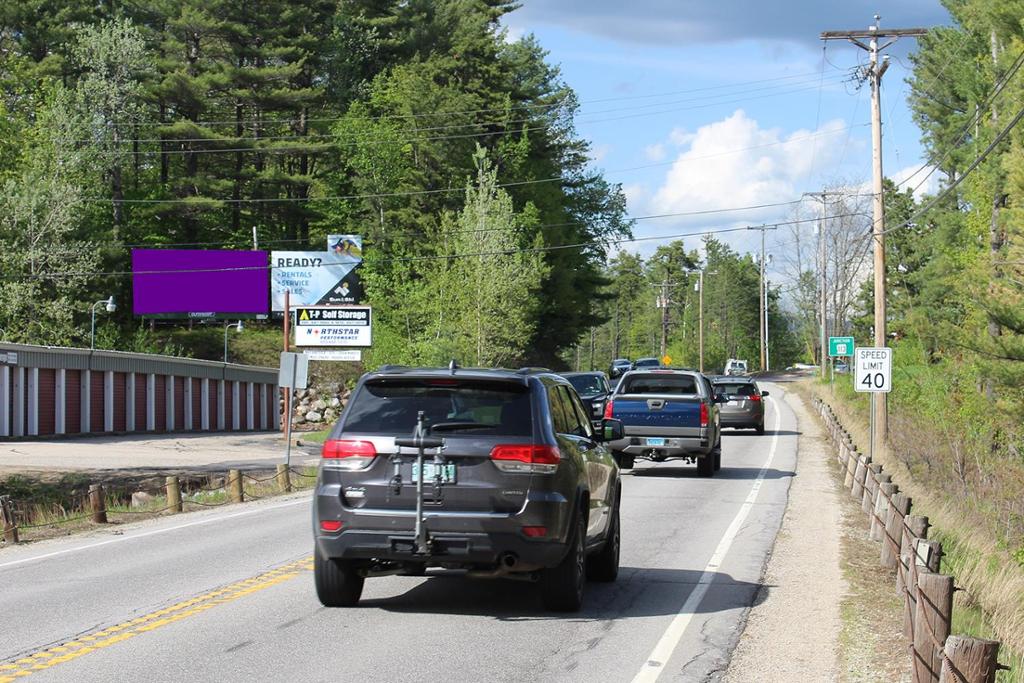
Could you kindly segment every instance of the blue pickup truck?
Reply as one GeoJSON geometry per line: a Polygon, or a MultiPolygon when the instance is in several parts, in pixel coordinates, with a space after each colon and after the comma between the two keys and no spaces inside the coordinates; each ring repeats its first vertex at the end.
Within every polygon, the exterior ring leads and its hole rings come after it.
{"type": "Polygon", "coordinates": [[[626,372],[606,404],[604,417],[620,420],[624,426],[624,438],[608,443],[622,469],[632,468],[637,457],[658,462],[670,459],[681,459],[696,463],[699,477],[711,477],[721,466],[721,430],[718,404],[723,400],[717,397],[709,380],[701,373],[694,371],[658,369],[626,372]]]}

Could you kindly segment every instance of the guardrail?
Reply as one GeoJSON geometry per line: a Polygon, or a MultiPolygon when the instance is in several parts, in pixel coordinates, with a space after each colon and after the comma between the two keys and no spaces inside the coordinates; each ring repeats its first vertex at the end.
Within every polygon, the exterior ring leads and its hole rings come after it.
{"type": "Polygon", "coordinates": [[[870,520],[870,538],[881,543],[879,559],[881,565],[894,572],[896,591],[904,598],[903,635],[909,642],[908,648],[912,663],[912,679],[914,683],[994,683],[997,670],[1008,669],[998,663],[999,641],[951,635],[954,590],[963,590],[955,586],[953,577],[941,573],[942,545],[928,538],[929,520],[926,516],[911,515],[912,498],[900,492],[898,485],[880,464],[871,462],[871,457],[860,452],[830,406],[817,397],[812,403],[822,419],[836,452],[836,459],[846,472],[843,485],[870,520]]]}
{"type": "Polygon", "coordinates": [[[209,508],[255,500],[310,487],[317,476],[301,469],[278,464],[274,473],[263,478],[237,469],[228,470],[225,477],[212,477],[215,483],[208,486],[183,487],[179,476],[166,476],[163,488],[146,490],[137,486],[124,487],[118,491],[101,483],[88,485],[87,492],[76,494],[64,499],[51,495],[15,499],[8,495],[0,495],[0,523],[4,543],[16,544],[23,541],[22,532],[57,527],[77,522],[103,525],[120,516],[153,516],[182,513],[190,506],[209,508]],[[142,504],[139,509],[130,509],[133,498],[142,493],[151,505],[142,504]],[[292,476],[298,477],[302,483],[293,483],[292,476]]]}

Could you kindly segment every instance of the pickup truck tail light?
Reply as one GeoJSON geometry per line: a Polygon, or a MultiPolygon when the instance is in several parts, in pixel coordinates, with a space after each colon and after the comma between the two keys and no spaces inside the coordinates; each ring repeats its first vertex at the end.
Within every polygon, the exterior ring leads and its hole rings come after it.
{"type": "Polygon", "coordinates": [[[606,402],[603,415],[604,419],[612,419],[613,413],[613,401],[609,398],[606,402]]]}
{"type": "Polygon", "coordinates": [[[496,467],[504,472],[513,473],[548,474],[556,471],[561,459],[560,451],[557,447],[537,444],[506,444],[494,446],[490,456],[496,467]]]}
{"type": "Polygon", "coordinates": [[[702,427],[707,427],[709,423],[709,413],[708,404],[702,402],[700,405],[700,423],[702,427]]]}
{"type": "Polygon", "coordinates": [[[334,469],[355,470],[363,469],[371,463],[378,453],[372,441],[333,439],[329,439],[324,443],[321,453],[322,462],[326,466],[334,469]]]}

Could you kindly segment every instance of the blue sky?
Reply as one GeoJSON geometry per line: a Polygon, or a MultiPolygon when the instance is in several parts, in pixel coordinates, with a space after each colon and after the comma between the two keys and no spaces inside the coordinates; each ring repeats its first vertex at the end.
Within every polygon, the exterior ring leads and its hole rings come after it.
{"type": "MultiPolygon", "coordinates": [[[[577,131],[592,143],[594,161],[610,181],[623,183],[633,216],[717,209],[787,201],[828,184],[842,183],[855,186],[870,180],[870,92],[866,84],[859,89],[849,80],[851,68],[866,62],[866,53],[844,41],[831,41],[823,53],[820,31],[868,27],[879,12],[882,27],[927,27],[951,22],[938,0],[879,1],[875,7],[862,0],[842,2],[799,0],[783,3],[689,0],[524,0],[523,7],[505,18],[510,37],[534,34],[582,102],[577,131]]],[[[915,49],[914,39],[902,39],[888,51],[892,63],[882,82],[885,175],[901,180],[925,162],[916,127],[906,104],[909,52],[915,49]]],[[[791,219],[793,206],[637,222],[635,237],[648,237],[791,219]]],[[[739,232],[723,235],[737,250],[748,251],[760,244],[757,232],[739,232]]],[[[768,239],[781,252],[794,238],[788,227],[768,239]]],[[[659,242],[646,242],[626,248],[649,253],[659,242]]],[[[802,216],[813,215],[813,206],[805,203],[802,216]]],[[[808,223],[801,228],[810,236],[814,227],[808,223]]],[[[686,240],[696,248],[699,238],[686,240]]],[[[935,189],[928,183],[920,191],[935,189]]]]}

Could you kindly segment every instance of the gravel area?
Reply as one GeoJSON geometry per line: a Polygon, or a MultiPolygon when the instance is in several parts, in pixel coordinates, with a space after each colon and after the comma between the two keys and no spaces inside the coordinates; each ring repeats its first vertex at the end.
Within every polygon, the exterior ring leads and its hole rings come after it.
{"type": "Polygon", "coordinates": [[[732,683],[744,681],[831,681],[840,679],[837,662],[841,626],[840,604],[847,589],[840,567],[841,509],[837,491],[829,469],[830,452],[824,434],[798,394],[788,391],[785,398],[797,416],[799,432],[797,470],[790,489],[789,500],[782,526],[767,566],[764,582],[764,601],[751,608],[746,626],[723,680],[732,683]]]}

